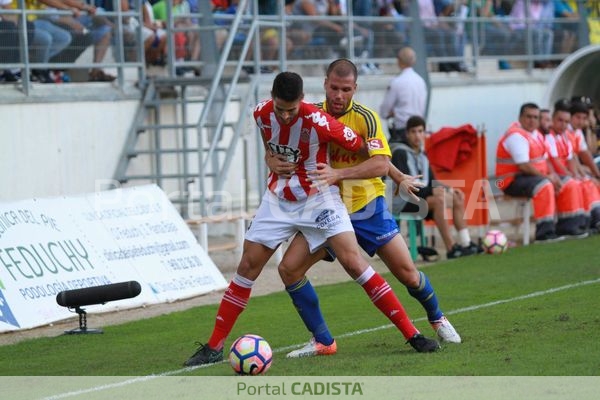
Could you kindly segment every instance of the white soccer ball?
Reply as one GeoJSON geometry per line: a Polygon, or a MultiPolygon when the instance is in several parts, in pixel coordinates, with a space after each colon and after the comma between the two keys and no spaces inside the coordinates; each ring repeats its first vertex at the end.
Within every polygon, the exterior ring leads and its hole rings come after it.
{"type": "Polygon", "coordinates": [[[233,369],[237,374],[244,375],[255,375],[264,374],[270,368],[272,361],[272,351],[270,346],[266,340],[260,336],[252,334],[245,334],[234,341],[230,349],[229,358],[230,363],[233,369]]]}
{"type": "Polygon", "coordinates": [[[491,254],[500,254],[505,252],[508,248],[508,240],[506,236],[502,231],[498,230],[489,230],[483,238],[482,245],[486,253],[491,254]]]}

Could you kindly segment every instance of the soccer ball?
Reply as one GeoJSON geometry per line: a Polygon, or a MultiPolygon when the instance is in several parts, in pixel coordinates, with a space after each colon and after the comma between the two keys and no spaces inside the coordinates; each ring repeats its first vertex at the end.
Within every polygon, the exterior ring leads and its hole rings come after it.
{"type": "Polygon", "coordinates": [[[489,230],[486,234],[482,242],[482,246],[487,254],[497,254],[504,253],[508,248],[508,240],[506,236],[502,231],[498,230],[489,230]]]}
{"type": "Polygon", "coordinates": [[[252,334],[246,334],[236,339],[233,343],[230,349],[229,358],[230,363],[233,369],[237,374],[244,375],[257,375],[265,373],[270,367],[272,362],[272,351],[270,346],[266,340],[260,336],[252,334]]]}

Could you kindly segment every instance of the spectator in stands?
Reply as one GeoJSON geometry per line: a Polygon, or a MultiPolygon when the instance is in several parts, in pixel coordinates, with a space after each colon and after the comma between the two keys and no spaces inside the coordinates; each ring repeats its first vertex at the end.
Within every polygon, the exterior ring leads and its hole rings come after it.
{"type": "MultiPolygon", "coordinates": [[[[64,15],[54,16],[50,18],[52,22],[68,30],[73,37],[79,36],[80,40],[72,40],[71,44],[65,49],[54,57],[51,61],[56,62],[74,62],[83,52],[87,46],[90,40],[94,45],[93,62],[98,64],[103,61],[107,51],[111,44],[113,25],[106,17],[98,15],[96,6],[85,3],[79,0],[43,0],[46,2],[59,9],[72,11],[74,15],[64,15]]],[[[89,72],[89,81],[107,82],[114,81],[116,77],[106,73],[101,68],[92,68],[89,72]]]]}
{"type": "MultiPolygon", "coordinates": [[[[72,37],[69,32],[55,25],[43,17],[31,14],[28,17],[28,34],[33,33],[33,37],[28,37],[29,45],[29,61],[33,63],[47,63],[55,56],[65,49],[72,42],[72,37]]],[[[51,83],[55,82],[49,70],[45,68],[41,68],[32,70],[31,80],[43,83],[51,83]]],[[[26,1],[25,5],[28,10],[33,10],[44,9],[48,6],[58,5],[62,6],[58,0],[40,0],[36,1],[26,1]]],[[[16,1],[8,2],[12,8],[18,7],[16,1]]],[[[18,16],[13,16],[16,24],[18,16]]],[[[18,41],[13,42],[18,44],[18,41]]]]}
{"type": "MultiPolygon", "coordinates": [[[[428,51],[428,55],[440,57],[458,57],[454,41],[455,37],[455,32],[454,28],[444,21],[440,21],[436,13],[433,0],[418,0],[419,4],[419,15],[422,22],[425,33],[425,38],[428,51]]],[[[439,70],[443,72],[458,71],[462,70],[460,62],[451,61],[453,62],[444,61],[439,63],[439,70]]]]}
{"type": "MultiPolygon", "coordinates": [[[[372,21],[362,21],[359,19],[354,19],[354,30],[356,37],[362,37],[363,45],[357,52],[357,54],[361,60],[359,64],[359,73],[364,74],[381,74],[382,72],[376,64],[370,61],[374,56],[375,35],[373,31],[372,21]]],[[[358,17],[373,17],[374,13],[373,8],[374,4],[374,0],[354,0],[352,3],[352,15],[358,17]]],[[[347,14],[346,6],[340,7],[343,15],[347,14]]]]}
{"type": "Polygon", "coordinates": [[[397,62],[401,71],[399,75],[392,79],[380,107],[380,115],[387,119],[392,119],[388,127],[390,135],[389,144],[401,142],[405,139],[406,123],[410,116],[415,115],[425,118],[426,107],[427,103],[428,91],[425,80],[412,68],[416,62],[416,53],[411,47],[404,47],[397,52],[397,62]]]}
{"type": "Polygon", "coordinates": [[[554,10],[554,17],[558,19],[554,25],[554,31],[559,43],[557,50],[560,54],[569,54],[576,50],[580,16],[569,3],[568,1],[562,0],[553,0],[554,10]]]}
{"type": "MultiPolygon", "coordinates": [[[[464,57],[464,52],[467,41],[467,36],[465,30],[465,23],[469,13],[469,8],[466,4],[469,2],[466,0],[434,0],[434,4],[436,15],[443,18],[452,18],[452,20],[447,23],[454,32],[453,39],[454,53],[462,58],[464,57]]],[[[467,72],[468,68],[464,62],[465,61],[459,61],[457,70],[463,72],[467,72]]]]}
{"type": "Polygon", "coordinates": [[[152,6],[148,0],[144,0],[142,7],[143,22],[142,33],[142,39],[144,43],[144,51],[146,63],[153,65],[165,65],[166,45],[167,37],[164,22],[156,20],[152,6]]]}
{"type": "MultiPolygon", "coordinates": [[[[216,44],[218,49],[222,49],[223,46],[230,32],[228,28],[230,24],[230,20],[223,18],[219,18],[220,15],[225,14],[230,14],[231,17],[236,12],[237,6],[237,1],[233,2],[230,0],[211,0],[212,7],[212,11],[215,25],[221,26],[223,27],[215,30],[215,36],[216,44]]],[[[244,37],[241,39],[245,39],[245,35],[244,37]]],[[[236,38],[234,38],[235,43],[236,38]]],[[[241,38],[237,38],[238,40],[241,38]]]]}
{"type": "Polygon", "coordinates": [[[292,15],[308,17],[321,17],[321,19],[308,21],[300,21],[292,25],[291,30],[301,30],[305,32],[305,36],[297,38],[304,41],[300,45],[306,45],[310,42],[315,45],[326,45],[333,48],[338,49],[341,41],[345,35],[345,31],[342,24],[324,17],[332,15],[340,15],[339,3],[335,0],[297,0],[293,3],[291,11],[292,15]]]}
{"type": "Polygon", "coordinates": [[[575,182],[567,178],[561,179],[552,168],[548,161],[544,138],[538,130],[540,109],[535,103],[526,103],[521,106],[518,121],[513,123],[499,140],[496,152],[496,184],[506,195],[518,197],[527,197],[532,199],[536,225],[535,240],[539,242],[551,242],[563,240],[565,235],[581,235],[580,225],[583,208],[579,190],[575,182]]]}
{"type": "MultiPolygon", "coordinates": [[[[182,62],[188,60],[199,62],[201,49],[200,38],[197,24],[188,16],[191,12],[190,5],[186,0],[172,0],[172,13],[174,20],[174,28],[182,30],[175,33],[175,56],[177,62],[182,62]]],[[[167,21],[167,4],[165,0],[161,0],[153,4],[153,10],[155,19],[166,25],[167,21]]],[[[180,76],[185,74],[190,69],[185,67],[176,67],[176,74],[180,76]]],[[[201,75],[201,70],[198,65],[197,67],[191,68],[196,76],[201,75]]]]}
{"type": "MultiPolygon", "coordinates": [[[[332,56],[337,57],[340,53],[344,53],[350,43],[347,35],[348,29],[343,23],[322,17],[332,16],[340,16],[347,13],[346,7],[342,8],[339,0],[296,0],[292,6],[292,15],[308,17],[321,17],[321,18],[313,20],[301,21],[292,25],[291,30],[297,32],[299,29],[305,32],[304,36],[295,35],[293,36],[304,41],[299,45],[310,45],[322,47],[329,49],[333,52],[332,56]]],[[[367,50],[367,54],[369,54],[368,44],[372,37],[372,31],[359,25],[355,25],[353,35],[353,40],[355,47],[367,50]]],[[[356,52],[360,54],[361,50],[356,52]]]]}
{"type": "MultiPolygon", "coordinates": [[[[19,61],[18,44],[18,30],[15,18],[7,14],[0,13],[0,44],[2,45],[0,48],[0,59],[4,62],[10,63],[19,61]],[[8,47],[10,43],[14,44],[14,47],[8,47]]],[[[18,81],[19,69],[5,69],[0,71],[0,82],[14,82],[18,81]]],[[[9,9],[12,2],[12,0],[0,0],[0,12],[4,9],[9,9]]]]}
{"type": "Polygon", "coordinates": [[[395,49],[408,43],[408,36],[406,16],[409,12],[407,8],[408,4],[406,1],[392,0],[376,0],[378,8],[378,15],[384,17],[392,17],[396,20],[393,22],[383,22],[374,24],[373,30],[375,34],[375,57],[391,57],[395,56],[395,49]]]}
{"type": "MultiPolygon", "coordinates": [[[[278,60],[281,34],[279,33],[278,29],[271,27],[261,29],[260,38],[261,36],[261,52],[263,60],[278,60]]],[[[259,15],[278,15],[279,12],[277,0],[263,0],[258,2],[258,11],[259,15]]],[[[286,53],[292,52],[292,44],[291,40],[286,39],[286,53]]]]}
{"type": "Polygon", "coordinates": [[[579,14],[583,14],[583,11],[580,11],[580,7],[585,7],[585,11],[587,15],[587,22],[589,33],[589,40],[590,44],[600,44],[600,2],[593,0],[588,1],[572,1],[571,4],[576,8],[574,8],[579,14]]]}
{"type": "MultiPolygon", "coordinates": [[[[18,63],[20,60],[19,49],[18,16],[7,14],[0,14],[0,59],[4,63],[18,63]]],[[[0,82],[14,82],[18,81],[20,73],[19,69],[6,69],[4,70],[0,70],[0,82]]],[[[10,9],[11,7],[12,0],[0,0],[0,10],[10,9]]]]}
{"type": "Polygon", "coordinates": [[[552,24],[554,9],[552,0],[516,0],[511,10],[510,16],[512,20],[510,26],[516,36],[515,41],[521,43],[527,43],[527,19],[532,20],[531,24],[532,42],[532,51],[534,55],[538,56],[538,61],[534,62],[534,67],[544,68],[549,67],[553,64],[547,60],[552,53],[554,34],[552,28],[552,24]]]}
{"type": "MultiPolygon", "coordinates": [[[[139,20],[137,18],[130,16],[124,16],[122,19],[122,41],[123,45],[124,61],[137,61],[137,30],[140,24],[139,20]]],[[[129,0],[119,0],[115,2],[114,0],[94,0],[98,15],[102,15],[106,12],[116,12],[115,5],[118,4],[122,12],[127,12],[135,8],[132,4],[131,6],[129,0]]],[[[106,17],[114,24],[113,43],[113,52],[115,60],[119,60],[118,50],[118,46],[116,46],[115,34],[118,33],[117,28],[118,24],[117,23],[116,17],[106,17]]],[[[142,39],[144,39],[144,32],[142,32],[142,39]]]]}
{"type": "Polygon", "coordinates": [[[417,213],[426,219],[433,219],[440,233],[446,248],[448,259],[471,255],[482,251],[477,245],[472,242],[465,219],[464,200],[464,193],[460,190],[447,187],[437,184],[427,156],[423,151],[425,138],[426,126],[425,120],[419,116],[411,116],[406,123],[406,133],[405,140],[398,145],[392,153],[392,162],[401,172],[419,178],[425,185],[415,194],[422,200],[417,204],[412,203],[397,195],[393,199],[393,213],[417,213]],[[446,208],[451,208],[454,225],[457,231],[460,243],[456,242],[451,233],[450,226],[446,217],[446,208]]]}
{"type": "MultiPolygon", "coordinates": [[[[493,19],[486,21],[481,21],[480,36],[479,44],[481,48],[481,54],[486,55],[508,55],[512,53],[513,43],[513,35],[508,23],[503,16],[496,13],[498,7],[496,4],[501,2],[495,0],[481,0],[472,2],[475,9],[471,12],[478,17],[493,19]]],[[[498,62],[499,69],[505,70],[513,68],[509,62],[501,59],[498,62]]]]}
{"type": "MultiPolygon", "coordinates": [[[[238,10],[239,2],[236,0],[222,1],[213,2],[214,23],[224,27],[215,31],[217,47],[221,49],[230,33],[231,18],[219,18],[219,15],[228,14],[232,17],[238,10]]],[[[274,26],[260,29],[260,42],[261,60],[268,60],[273,61],[278,59],[280,38],[280,33],[274,26]]],[[[278,9],[277,0],[262,0],[258,2],[258,15],[278,15],[278,9]]],[[[234,41],[234,45],[242,46],[247,38],[247,31],[241,30],[235,33],[234,41]]],[[[273,71],[273,67],[260,65],[260,73],[269,73],[273,71]]],[[[254,53],[252,43],[246,55],[246,61],[252,60],[254,53]]],[[[250,74],[256,73],[254,66],[244,66],[243,70],[250,74]]],[[[287,51],[291,51],[293,46],[291,40],[288,40],[286,44],[287,51]]],[[[251,5],[248,5],[247,13],[251,11],[251,5]]]]}

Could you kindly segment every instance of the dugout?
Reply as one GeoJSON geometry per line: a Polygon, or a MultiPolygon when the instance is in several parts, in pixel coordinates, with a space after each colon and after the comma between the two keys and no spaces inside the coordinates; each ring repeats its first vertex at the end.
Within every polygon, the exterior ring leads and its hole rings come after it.
{"type": "Polygon", "coordinates": [[[554,72],[550,80],[547,91],[544,98],[544,102],[548,107],[552,107],[555,102],[562,98],[570,98],[573,96],[586,96],[592,99],[597,109],[600,109],[600,45],[588,45],[575,52],[565,59],[554,72]]]}

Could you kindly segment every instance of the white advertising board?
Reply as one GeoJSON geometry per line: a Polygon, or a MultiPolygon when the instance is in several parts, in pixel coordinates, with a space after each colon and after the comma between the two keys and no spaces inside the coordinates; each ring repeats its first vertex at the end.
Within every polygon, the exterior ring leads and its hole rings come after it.
{"type": "Polygon", "coordinates": [[[58,292],[134,280],[140,283],[142,290],[138,297],[85,307],[86,311],[104,312],[178,300],[225,288],[227,284],[223,276],[193,235],[164,192],[154,185],[120,189],[72,197],[27,200],[0,204],[0,332],[32,328],[74,316],[73,312],[55,303],[58,292]]]}

